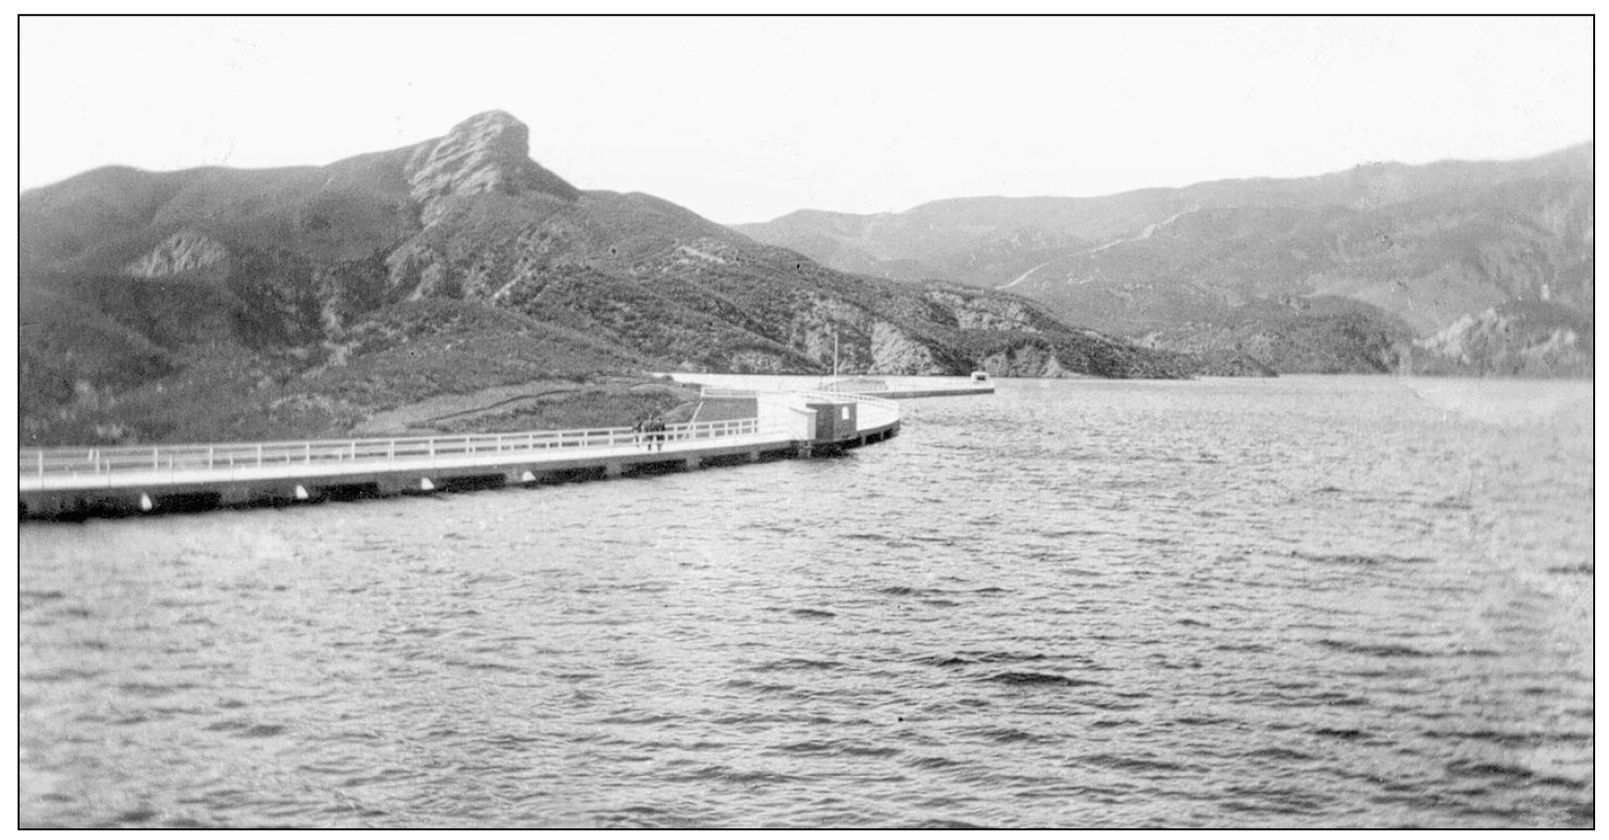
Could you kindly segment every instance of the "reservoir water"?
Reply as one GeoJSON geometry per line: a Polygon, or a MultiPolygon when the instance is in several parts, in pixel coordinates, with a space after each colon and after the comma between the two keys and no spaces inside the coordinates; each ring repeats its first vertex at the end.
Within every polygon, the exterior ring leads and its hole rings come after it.
{"type": "Polygon", "coordinates": [[[25,522],[19,530],[19,821],[25,826],[638,826],[689,827],[1592,826],[1594,814],[1592,383],[1290,377],[1186,382],[1002,381],[995,396],[908,401],[901,436],[846,455],[560,486],[67,524],[25,522]]]}

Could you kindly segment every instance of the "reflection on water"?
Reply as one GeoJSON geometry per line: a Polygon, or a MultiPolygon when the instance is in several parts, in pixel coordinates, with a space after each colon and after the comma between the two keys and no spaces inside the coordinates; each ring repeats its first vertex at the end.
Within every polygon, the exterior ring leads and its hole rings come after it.
{"type": "Polygon", "coordinates": [[[20,531],[20,820],[27,826],[1584,826],[1593,824],[1591,384],[1299,377],[1192,382],[1004,381],[995,397],[910,401],[902,436],[843,456],[576,485],[66,525],[27,523],[20,531]]]}

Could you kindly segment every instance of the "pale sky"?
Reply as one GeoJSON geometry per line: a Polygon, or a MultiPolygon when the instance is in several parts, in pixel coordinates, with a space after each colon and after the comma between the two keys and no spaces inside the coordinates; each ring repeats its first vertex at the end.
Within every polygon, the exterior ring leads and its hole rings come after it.
{"type": "Polygon", "coordinates": [[[254,167],[319,164],[438,137],[469,115],[498,107],[531,126],[531,157],[581,188],[649,192],[723,223],[764,221],[803,207],[861,213],[899,211],[935,199],[982,195],[1085,196],[1235,177],[1315,175],[1375,160],[1522,159],[1593,139],[1591,18],[203,18],[28,18],[19,25],[19,187],[27,190],[109,163],[163,171],[207,165],[254,167]]]}

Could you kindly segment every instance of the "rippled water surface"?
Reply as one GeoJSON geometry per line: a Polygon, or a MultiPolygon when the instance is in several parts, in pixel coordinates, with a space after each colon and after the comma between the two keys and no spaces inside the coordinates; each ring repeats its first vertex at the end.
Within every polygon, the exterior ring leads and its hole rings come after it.
{"type": "Polygon", "coordinates": [[[1189,382],[1003,381],[996,396],[909,401],[902,435],[844,456],[550,487],[71,524],[25,523],[20,530],[20,818],[23,825],[228,826],[1581,826],[1593,824],[1592,499],[1591,384],[1297,377],[1189,382]]]}

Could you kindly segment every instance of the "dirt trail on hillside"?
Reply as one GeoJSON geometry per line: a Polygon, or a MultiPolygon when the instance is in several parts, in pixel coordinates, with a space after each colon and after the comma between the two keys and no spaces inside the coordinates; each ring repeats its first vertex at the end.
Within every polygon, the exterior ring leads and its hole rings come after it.
{"type": "Polygon", "coordinates": [[[1031,268],[1006,284],[995,287],[999,289],[1008,289],[1017,285],[1042,268],[1060,260],[1089,255],[1123,244],[1148,239],[1159,229],[1171,223],[1187,213],[1193,212],[1194,208],[1177,213],[1164,220],[1147,225],[1138,234],[1122,237],[1082,252],[1052,259],[1031,268]]]}

